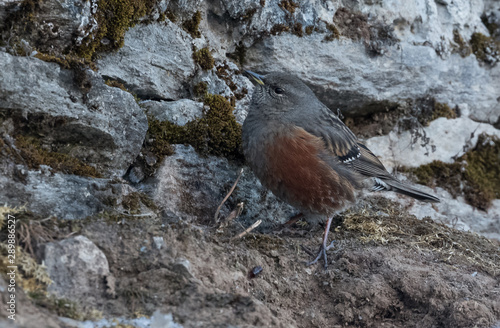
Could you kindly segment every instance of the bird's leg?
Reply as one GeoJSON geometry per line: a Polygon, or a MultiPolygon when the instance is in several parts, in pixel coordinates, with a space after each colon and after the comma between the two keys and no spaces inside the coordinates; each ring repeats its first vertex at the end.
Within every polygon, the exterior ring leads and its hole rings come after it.
{"type": "Polygon", "coordinates": [[[320,258],[323,257],[325,270],[327,269],[327,256],[326,251],[332,248],[334,245],[333,246],[334,241],[332,241],[327,247],[328,236],[333,218],[334,217],[330,217],[327,222],[323,238],[323,240],[316,257],[313,261],[307,263],[306,265],[309,266],[313,264],[317,263],[320,258]]]}

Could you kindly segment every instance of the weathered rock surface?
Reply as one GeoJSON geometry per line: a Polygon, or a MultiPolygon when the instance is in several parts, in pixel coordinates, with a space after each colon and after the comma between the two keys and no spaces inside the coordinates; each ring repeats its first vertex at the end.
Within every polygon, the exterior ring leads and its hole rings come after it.
{"type": "Polygon", "coordinates": [[[182,126],[191,121],[202,116],[204,103],[194,101],[189,99],[183,99],[176,101],[143,101],[140,106],[146,109],[147,113],[161,121],[169,121],[177,125],[182,126]]]}
{"type": "Polygon", "coordinates": [[[147,118],[130,93],[105,85],[101,78],[90,70],[86,72],[91,87],[85,95],[73,83],[73,72],[62,69],[56,63],[49,63],[30,57],[15,57],[0,51],[0,67],[2,74],[0,81],[0,107],[7,117],[13,117],[15,121],[33,125],[31,133],[41,135],[47,143],[57,144],[61,148],[69,148],[68,153],[95,167],[102,173],[112,176],[122,176],[139,152],[147,129],[147,118]]]}
{"type": "Polygon", "coordinates": [[[26,40],[39,51],[62,53],[70,45],[74,42],[77,44],[92,31],[97,27],[97,22],[93,16],[97,6],[96,2],[89,1],[67,0],[58,0],[44,1],[33,3],[23,4],[24,1],[10,0],[0,2],[0,31],[6,28],[4,37],[11,32],[12,28],[17,30],[18,36],[26,40]],[[32,10],[36,8],[36,14],[21,11],[32,10]],[[8,22],[11,26],[4,26],[8,22]],[[25,28],[27,24],[30,28],[25,28]]]}
{"type": "Polygon", "coordinates": [[[116,52],[103,55],[98,64],[100,74],[124,83],[127,88],[143,99],[162,100],[176,100],[189,96],[188,91],[184,85],[195,71],[195,67],[192,55],[191,37],[175,24],[169,22],[162,24],[139,25],[130,29],[126,34],[124,46],[116,52]]]}
{"type": "Polygon", "coordinates": [[[428,127],[422,127],[421,133],[425,135],[429,139],[429,143],[423,146],[422,140],[417,140],[410,130],[399,133],[394,130],[387,135],[368,139],[365,143],[372,152],[379,157],[383,164],[390,170],[400,165],[408,167],[418,167],[437,160],[447,163],[453,163],[455,159],[461,156],[467,151],[474,148],[477,144],[478,136],[483,133],[494,136],[500,137],[500,131],[489,124],[479,123],[465,117],[461,117],[456,119],[448,119],[441,117],[431,122],[428,127]]]}
{"type": "Polygon", "coordinates": [[[248,50],[248,67],[259,72],[276,71],[286,71],[296,74],[312,87],[320,99],[333,110],[339,108],[352,115],[365,115],[375,110],[384,111],[386,106],[372,106],[378,102],[386,101],[395,102],[431,95],[435,96],[439,101],[453,105],[464,103],[471,107],[471,119],[493,123],[497,121],[500,115],[499,90],[496,86],[500,83],[499,68],[492,68],[496,71],[492,75],[489,68],[481,67],[474,56],[463,58],[458,55],[451,55],[444,60],[438,56],[433,48],[421,45],[403,44],[391,48],[383,56],[369,57],[366,53],[362,44],[345,41],[322,42],[323,35],[316,35],[306,38],[302,38],[292,35],[283,35],[263,40],[248,50]],[[295,53],[294,57],[290,59],[290,53],[295,53]]]}
{"type": "MultiPolygon", "coordinates": [[[[352,209],[335,217],[331,235],[337,242],[329,253],[330,269],[302,265],[309,257],[299,246],[317,247],[323,228],[313,223],[304,229],[302,222],[262,235],[297,212],[265,190],[247,168],[233,193],[221,208],[219,223],[244,204],[241,216],[220,226],[213,222],[215,213],[245,164],[214,156],[202,157],[191,146],[181,145],[156,168],[154,148],[142,152],[148,125],[146,114],[180,125],[204,116],[203,92],[225,96],[235,109],[234,114],[240,124],[245,118],[253,84],[240,73],[246,68],[262,73],[279,70],[295,73],[306,82],[332,110],[342,109],[357,128],[371,124],[372,112],[388,113],[391,126],[365,142],[389,169],[402,165],[414,167],[436,160],[451,163],[467,149],[473,148],[480,133],[500,136],[500,67],[495,49],[487,49],[494,60],[482,61],[471,52],[471,37],[474,32],[500,41],[498,0],[331,1],[249,0],[159,1],[147,17],[133,19],[122,48],[114,52],[96,54],[96,71],[67,70],[32,57],[39,51],[50,61],[68,49],[70,56],[82,39],[96,28],[97,2],[48,0],[37,3],[36,17],[4,30],[21,1],[0,1],[0,156],[0,205],[25,206],[37,216],[65,219],[92,218],[69,224],[56,222],[47,235],[57,239],[76,233],[82,235],[48,243],[43,260],[54,283],[48,292],[102,312],[104,319],[84,322],[65,319],[61,324],[53,320],[59,310],[33,305],[28,297],[20,296],[22,327],[38,327],[41,321],[55,326],[107,326],[116,324],[159,327],[218,327],[230,324],[239,327],[308,327],[339,326],[444,327],[495,326],[500,318],[497,253],[498,249],[500,200],[493,200],[488,212],[480,211],[439,188],[420,188],[443,199],[440,204],[425,204],[390,192],[380,198],[368,191],[352,209]],[[94,178],[65,174],[47,166],[31,167],[14,147],[19,134],[39,139],[43,150],[71,155],[98,169],[105,178],[94,178]],[[424,98],[461,109],[457,119],[439,118],[417,131],[430,139],[425,146],[414,140],[415,129],[401,132],[398,119],[413,115],[405,105],[424,98]],[[206,47],[215,67],[204,69],[193,57],[193,51],[206,47]],[[156,174],[144,180],[148,172],[129,168],[139,155],[156,174]],[[233,238],[258,219],[264,221],[260,227],[242,238],[233,238]],[[123,86],[141,99],[139,107],[131,93],[104,84],[123,86]],[[260,265],[263,273],[252,280],[249,271],[260,265]],[[126,173],[136,188],[119,178],[126,173]],[[473,230],[493,239],[460,230],[473,230]],[[154,317],[130,319],[137,314],[154,317]],[[156,206],[139,191],[149,194],[156,206]]],[[[6,322],[3,309],[0,313],[0,326],[6,322]]],[[[384,124],[380,114],[375,124],[384,124]]],[[[44,222],[30,222],[44,228],[44,222]]]]}
{"type": "MultiPolygon", "coordinates": [[[[191,146],[175,145],[175,155],[167,157],[153,179],[148,182],[146,188],[147,192],[165,211],[170,212],[185,220],[201,220],[209,222],[213,219],[217,209],[235,181],[241,168],[225,159],[212,156],[204,158],[197,154],[191,146]]],[[[263,226],[273,225],[290,217],[296,211],[288,205],[276,199],[270,192],[266,191],[248,168],[246,168],[233,194],[221,209],[221,217],[225,218],[240,202],[244,202],[244,221],[252,223],[258,219],[263,219],[263,226]]]]}
{"type": "Polygon", "coordinates": [[[94,243],[84,236],[78,236],[56,242],[46,244],[44,248],[44,263],[47,268],[47,272],[53,282],[48,288],[48,292],[62,298],[66,298],[72,300],[85,300],[85,304],[93,304],[93,300],[101,298],[106,291],[105,278],[110,275],[108,262],[105,255],[94,243]]]}

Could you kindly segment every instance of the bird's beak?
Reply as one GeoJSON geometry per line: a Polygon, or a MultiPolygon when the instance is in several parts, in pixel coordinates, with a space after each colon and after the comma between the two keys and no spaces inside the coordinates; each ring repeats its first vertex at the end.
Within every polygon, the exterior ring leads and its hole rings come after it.
{"type": "Polygon", "coordinates": [[[263,76],[248,70],[246,70],[245,73],[252,79],[257,83],[261,85],[264,85],[263,78],[263,76]]]}

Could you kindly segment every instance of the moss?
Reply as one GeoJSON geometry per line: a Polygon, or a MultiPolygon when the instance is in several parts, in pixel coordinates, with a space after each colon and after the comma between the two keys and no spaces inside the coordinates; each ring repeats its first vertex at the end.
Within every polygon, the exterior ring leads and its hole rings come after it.
{"type": "Polygon", "coordinates": [[[311,35],[312,34],[314,30],[314,26],[310,25],[309,27],[308,25],[305,29],[305,33],[308,35],[311,35]]]}
{"type": "Polygon", "coordinates": [[[99,178],[103,176],[93,167],[84,163],[78,159],[66,154],[48,151],[42,148],[38,139],[31,137],[27,137],[20,135],[16,137],[16,146],[24,162],[29,168],[38,169],[40,165],[46,165],[51,167],[55,171],[62,172],[66,174],[72,174],[99,178]]]}
{"type": "Polygon", "coordinates": [[[166,10],[165,13],[166,17],[172,22],[175,23],[177,20],[177,16],[170,10],[166,10]]]}
{"type": "Polygon", "coordinates": [[[325,36],[323,41],[329,42],[340,38],[340,33],[338,29],[335,25],[331,24],[326,24],[327,29],[330,31],[330,34],[326,35],[328,36],[325,36]]]}
{"type": "Polygon", "coordinates": [[[440,117],[444,117],[451,119],[458,117],[459,111],[458,107],[452,108],[448,105],[437,101],[434,97],[427,96],[414,100],[409,100],[402,108],[403,114],[409,115],[409,118],[403,120],[401,126],[405,131],[416,127],[412,125],[411,121],[416,119],[421,126],[428,126],[430,122],[440,117]],[[411,123],[409,127],[407,123],[411,123]]]}
{"type": "Polygon", "coordinates": [[[140,207],[141,203],[140,198],[137,193],[131,193],[131,194],[124,196],[122,200],[122,205],[124,209],[128,211],[128,213],[132,214],[136,214],[140,212],[140,207]]]}
{"type": "Polygon", "coordinates": [[[293,34],[298,35],[296,36],[302,37],[304,35],[303,28],[301,23],[296,23],[293,27],[293,31],[292,29],[293,34]]]}
{"type": "Polygon", "coordinates": [[[216,70],[216,74],[219,78],[223,80],[230,89],[230,90],[234,92],[237,88],[237,86],[232,79],[229,71],[229,67],[225,62],[224,64],[217,67],[216,70]]]}
{"type": "Polygon", "coordinates": [[[276,24],[271,28],[270,33],[272,35],[278,35],[284,32],[288,32],[290,28],[287,26],[283,24],[276,24]]]}
{"type": "Polygon", "coordinates": [[[477,146],[457,159],[455,163],[449,164],[438,161],[412,169],[401,169],[404,171],[412,173],[418,182],[432,187],[439,186],[449,191],[454,197],[463,194],[467,203],[480,209],[486,210],[490,205],[492,200],[496,198],[500,198],[500,139],[482,134],[478,138],[477,146]]]}
{"type": "Polygon", "coordinates": [[[61,317],[65,317],[80,321],[87,320],[97,320],[102,319],[103,315],[102,312],[95,309],[84,309],[77,303],[68,299],[62,298],[57,298],[53,296],[50,296],[33,293],[29,294],[34,303],[39,306],[46,309],[51,312],[56,314],[61,317]]]}
{"type": "Polygon", "coordinates": [[[105,82],[105,84],[111,87],[115,87],[127,92],[129,92],[123,84],[115,80],[107,79],[105,82]]]}
{"type": "Polygon", "coordinates": [[[109,51],[116,50],[122,47],[124,43],[124,36],[126,31],[137,23],[140,18],[150,13],[155,6],[156,0],[98,0],[97,5],[97,11],[94,17],[99,25],[97,31],[85,38],[77,50],[78,56],[90,61],[94,59],[96,51],[109,51]]]}
{"type": "Polygon", "coordinates": [[[471,48],[463,38],[457,29],[453,29],[453,39],[455,43],[452,47],[454,50],[456,52],[462,57],[464,58],[470,55],[472,52],[471,48]]]}
{"type": "Polygon", "coordinates": [[[365,243],[390,244],[413,249],[420,252],[429,250],[438,256],[443,262],[447,263],[472,265],[478,269],[486,272],[493,276],[497,276],[500,269],[498,259],[498,245],[490,240],[473,232],[460,231],[443,224],[435,222],[429,218],[418,219],[414,216],[409,214],[398,204],[383,199],[373,206],[367,207],[357,210],[349,210],[344,213],[342,222],[336,232],[341,234],[340,238],[347,239],[351,236],[355,236],[365,243]],[[380,215],[380,209],[384,209],[385,215],[380,215]]]}
{"type": "Polygon", "coordinates": [[[435,101],[434,110],[432,114],[431,121],[436,119],[440,117],[444,117],[448,119],[452,119],[457,118],[457,110],[452,109],[449,105],[443,103],[436,102],[435,101]]]}
{"type": "Polygon", "coordinates": [[[157,163],[160,163],[162,158],[173,153],[172,144],[191,144],[201,155],[210,155],[225,156],[231,158],[242,158],[240,147],[241,143],[241,126],[237,123],[233,114],[234,109],[230,104],[228,100],[219,95],[206,94],[204,100],[205,103],[209,108],[202,117],[189,122],[184,126],[179,126],[167,121],[161,122],[152,117],[148,117],[149,121],[149,126],[148,133],[151,143],[146,145],[147,150],[155,154],[158,159],[157,163]]]}
{"type": "Polygon", "coordinates": [[[239,44],[235,47],[235,51],[233,53],[227,54],[228,57],[233,59],[237,60],[241,67],[242,66],[246,63],[246,48],[240,41],[239,44]]]}
{"type": "Polygon", "coordinates": [[[204,97],[207,92],[208,88],[208,86],[207,82],[202,82],[204,81],[197,83],[193,88],[193,92],[196,97],[204,97]]]}
{"type": "Polygon", "coordinates": [[[195,62],[199,64],[201,68],[205,70],[209,70],[213,68],[214,66],[215,61],[207,47],[206,47],[199,50],[193,52],[193,58],[195,62]]]}
{"type": "MultiPolygon", "coordinates": [[[[339,34],[350,39],[355,40],[361,40],[370,41],[371,37],[370,29],[370,25],[368,23],[368,19],[366,15],[360,12],[353,11],[347,8],[339,8],[336,12],[333,18],[333,22],[335,26],[339,32],[339,34]]],[[[385,29],[381,26],[376,26],[379,24],[374,24],[376,25],[371,26],[377,39],[381,40],[385,38],[383,34],[389,31],[384,31],[385,29]]]]}
{"type": "Polygon", "coordinates": [[[47,53],[38,52],[34,57],[47,62],[54,62],[58,64],[65,69],[71,69],[85,67],[89,67],[95,71],[97,70],[97,66],[93,63],[89,61],[79,57],[72,55],[66,55],[58,56],[46,54],[47,53]]]}
{"type": "Polygon", "coordinates": [[[199,38],[201,37],[201,33],[199,30],[199,25],[202,19],[202,15],[200,11],[196,11],[193,15],[191,19],[184,22],[182,26],[184,30],[190,34],[193,38],[199,38]]]}
{"type": "Polygon", "coordinates": [[[282,0],[279,5],[280,8],[287,11],[292,14],[294,14],[296,9],[300,6],[292,0],[282,0]]]}
{"type": "Polygon", "coordinates": [[[27,292],[37,292],[45,295],[46,289],[52,282],[46,271],[45,267],[37,263],[33,255],[32,243],[41,241],[45,242],[50,239],[47,234],[48,229],[44,228],[42,233],[41,225],[48,222],[45,218],[37,217],[23,207],[18,208],[14,208],[6,206],[0,206],[0,274],[6,274],[8,270],[7,267],[13,265],[17,265],[16,283],[27,292]],[[19,245],[10,244],[7,240],[11,238],[13,233],[19,245]],[[8,255],[16,255],[14,260],[8,255]],[[10,220],[15,219],[15,224],[10,220]]]}
{"type": "Polygon", "coordinates": [[[241,126],[237,123],[233,114],[234,109],[230,104],[223,96],[207,94],[204,100],[205,104],[209,106],[209,109],[202,118],[189,122],[186,126],[186,131],[189,136],[189,143],[202,154],[210,154],[219,156],[234,157],[241,157],[241,126]]]}
{"type": "Polygon", "coordinates": [[[246,11],[245,12],[241,17],[240,15],[240,20],[245,21],[250,21],[258,9],[254,8],[246,11]]]}
{"type": "Polygon", "coordinates": [[[489,64],[495,64],[499,60],[500,54],[499,56],[500,48],[500,42],[496,41],[492,38],[476,32],[472,34],[470,42],[472,49],[472,51],[475,55],[478,60],[485,62],[489,64]]]}
{"type": "Polygon", "coordinates": [[[125,196],[123,196],[121,204],[125,210],[127,210],[129,214],[137,214],[141,212],[141,204],[143,204],[147,207],[153,210],[157,210],[158,209],[156,205],[148,196],[143,193],[139,192],[133,192],[125,196]]]}

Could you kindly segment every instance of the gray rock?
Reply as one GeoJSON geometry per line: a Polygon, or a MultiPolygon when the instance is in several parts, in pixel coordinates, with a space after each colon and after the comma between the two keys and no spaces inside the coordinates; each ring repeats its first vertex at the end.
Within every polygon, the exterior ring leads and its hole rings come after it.
{"type": "Polygon", "coordinates": [[[0,203],[12,206],[21,206],[26,205],[27,209],[44,217],[54,216],[61,219],[81,219],[95,214],[106,209],[124,194],[131,192],[131,187],[127,185],[107,179],[98,179],[58,173],[54,173],[46,166],[41,166],[39,170],[29,170],[21,165],[10,164],[3,160],[0,166],[0,183],[3,187],[0,191],[0,203]]]}
{"type": "MultiPolygon", "coordinates": [[[[354,115],[363,115],[373,111],[376,106],[366,106],[384,100],[394,102],[417,98],[427,95],[433,95],[440,101],[451,105],[465,103],[471,108],[471,119],[493,123],[500,117],[500,104],[497,99],[500,95],[500,90],[496,87],[500,82],[500,68],[482,68],[474,56],[464,58],[454,54],[445,60],[441,59],[431,47],[404,43],[393,47],[383,56],[372,58],[367,55],[362,44],[346,41],[321,42],[323,35],[315,35],[305,38],[285,34],[263,40],[247,51],[248,67],[258,72],[279,71],[287,71],[298,75],[311,86],[322,101],[332,109],[340,108],[354,115]]],[[[385,106],[379,106],[378,110],[384,110],[385,106]]]]}
{"type": "Polygon", "coordinates": [[[176,101],[146,101],[141,103],[141,107],[145,108],[150,115],[161,121],[169,121],[177,125],[182,126],[191,121],[202,116],[203,112],[203,103],[194,101],[189,99],[183,99],[176,101]]]}
{"type": "MultiPolygon", "coordinates": [[[[204,158],[199,156],[191,146],[175,145],[176,153],[166,158],[157,172],[154,181],[150,181],[145,188],[155,202],[163,208],[185,220],[212,220],[217,208],[228,192],[236,179],[240,169],[237,165],[230,163],[225,159],[212,156],[204,158]]],[[[278,200],[269,192],[265,190],[251,171],[247,167],[234,192],[221,210],[221,216],[225,217],[235,208],[237,203],[245,202],[242,218],[246,223],[252,223],[258,219],[264,220],[262,227],[285,221],[296,212],[292,207],[278,200]]]]}
{"type": "Polygon", "coordinates": [[[379,157],[383,164],[390,170],[399,166],[416,167],[430,163],[435,160],[437,160],[447,163],[453,163],[456,157],[462,156],[464,152],[475,147],[480,134],[484,133],[500,137],[500,131],[489,124],[475,122],[470,119],[465,117],[454,119],[439,118],[431,122],[428,127],[424,127],[420,132],[429,138],[429,145],[422,146],[421,140],[414,142],[414,137],[410,131],[399,133],[393,131],[387,135],[368,139],[364,142],[370,150],[379,157]]]}
{"type": "Polygon", "coordinates": [[[147,128],[147,119],[145,114],[135,101],[132,95],[120,89],[106,86],[100,77],[90,70],[86,72],[90,89],[84,97],[80,89],[75,86],[73,80],[73,72],[62,69],[56,63],[49,63],[30,57],[15,57],[5,53],[0,53],[0,68],[2,75],[0,82],[0,109],[7,111],[7,115],[22,121],[34,121],[32,133],[42,135],[47,143],[57,144],[62,150],[97,168],[101,173],[112,176],[122,176],[140,151],[147,128]]]}
{"type": "Polygon", "coordinates": [[[142,98],[156,100],[175,100],[185,97],[188,93],[183,86],[194,72],[195,67],[192,55],[191,37],[175,24],[168,22],[164,24],[155,23],[148,25],[139,25],[132,28],[126,33],[124,46],[116,52],[103,55],[98,62],[100,73],[104,76],[124,82],[127,88],[142,98]]]}
{"type": "Polygon", "coordinates": [[[6,39],[15,34],[16,36],[21,37],[26,40],[40,51],[47,53],[63,53],[63,51],[74,43],[78,45],[86,36],[97,28],[97,23],[93,15],[96,9],[94,2],[90,1],[62,0],[56,0],[42,1],[37,4],[35,14],[30,17],[29,21],[24,20],[20,20],[12,22],[14,26],[13,30],[10,26],[4,26],[7,18],[22,9],[20,7],[23,1],[10,1],[0,1],[0,29],[8,28],[4,33],[8,35],[6,39]],[[28,24],[30,28],[25,28],[25,24],[28,24]]]}
{"type": "Polygon", "coordinates": [[[96,308],[96,304],[92,304],[92,299],[93,300],[103,299],[101,295],[105,293],[105,277],[110,275],[108,262],[105,255],[94,243],[84,236],[77,236],[57,242],[47,243],[44,248],[44,264],[47,268],[47,272],[53,282],[48,288],[48,292],[59,298],[66,298],[77,302],[81,305],[91,304],[96,308]]]}

